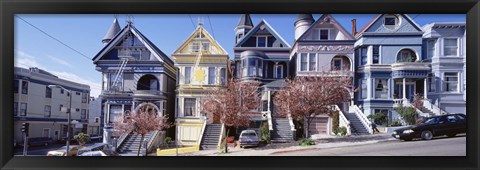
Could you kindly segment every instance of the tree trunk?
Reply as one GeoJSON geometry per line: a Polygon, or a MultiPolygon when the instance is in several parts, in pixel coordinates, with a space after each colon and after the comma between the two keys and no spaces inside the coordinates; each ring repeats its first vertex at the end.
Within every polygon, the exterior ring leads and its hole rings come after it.
{"type": "Polygon", "coordinates": [[[225,144],[224,148],[225,146],[225,153],[228,153],[228,145],[227,140],[230,128],[226,127],[228,129],[224,132],[226,132],[224,140],[225,144]]]}
{"type": "MultiPolygon", "coordinates": [[[[137,153],[137,156],[139,156],[142,144],[143,144],[144,134],[141,134],[141,138],[139,146],[137,153]]],[[[145,154],[147,154],[146,152],[145,154]]]]}

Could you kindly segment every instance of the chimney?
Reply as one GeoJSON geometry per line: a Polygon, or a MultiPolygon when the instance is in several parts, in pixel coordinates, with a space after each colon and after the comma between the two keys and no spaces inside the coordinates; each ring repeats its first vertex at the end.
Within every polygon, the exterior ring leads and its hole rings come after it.
{"type": "Polygon", "coordinates": [[[356,26],[356,19],[352,19],[351,22],[352,20],[352,34],[354,37],[357,33],[356,26]]]}

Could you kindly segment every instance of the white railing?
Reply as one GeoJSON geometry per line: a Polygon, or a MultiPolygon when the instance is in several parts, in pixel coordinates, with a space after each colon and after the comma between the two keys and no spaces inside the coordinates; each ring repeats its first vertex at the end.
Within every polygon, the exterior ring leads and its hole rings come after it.
{"type": "MultiPolygon", "coordinates": [[[[151,152],[150,151],[155,148],[152,148],[157,145],[161,142],[163,141],[159,140],[158,141],[159,136],[161,133],[161,131],[157,130],[155,131],[154,131],[148,140],[147,147],[147,152],[151,152]]],[[[145,153],[147,154],[149,153],[145,153]]]]}
{"type": "Polygon", "coordinates": [[[131,132],[130,130],[129,132],[121,134],[116,143],[116,146],[115,147],[117,148],[122,144],[125,139],[131,132]]]}
{"type": "Polygon", "coordinates": [[[358,107],[357,105],[353,105],[353,108],[354,112],[358,118],[367,129],[370,134],[373,134],[372,127],[371,128],[371,123],[368,119],[358,107]]]}
{"type": "Polygon", "coordinates": [[[202,127],[199,137],[200,138],[196,141],[198,142],[197,145],[200,145],[203,138],[203,137],[205,130],[207,121],[204,119],[203,118],[203,123],[202,127]]]}
{"type": "Polygon", "coordinates": [[[270,132],[271,131],[273,130],[273,126],[271,113],[269,110],[266,114],[267,116],[267,120],[270,132]]]}
{"type": "Polygon", "coordinates": [[[291,131],[296,131],[294,124],[292,119],[291,114],[288,114],[288,117],[287,115],[289,123],[291,128],[291,131]]]}
{"type": "Polygon", "coordinates": [[[429,99],[424,99],[423,102],[423,106],[428,109],[432,111],[436,115],[440,115],[449,114],[443,110],[436,105],[432,103],[429,99]]]}
{"type": "MultiPolygon", "coordinates": [[[[221,145],[222,144],[222,140],[225,134],[225,126],[222,122],[221,127],[220,136],[219,137],[217,147],[221,145]]],[[[224,137],[227,138],[227,136],[224,137]]]]}
{"type": "Polygon", "coordinates": [[[347,135],[351,135],[351,130],[350,123],[341,110],[336,104],[335,106],[335,110],[339,112],[339,127],[346,127],[347,131],[347,135]]]}

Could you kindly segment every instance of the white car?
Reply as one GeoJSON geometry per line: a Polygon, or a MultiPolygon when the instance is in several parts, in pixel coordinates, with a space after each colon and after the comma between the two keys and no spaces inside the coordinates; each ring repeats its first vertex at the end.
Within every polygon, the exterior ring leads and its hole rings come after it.
{"type": "Polygon", "coordinates": [[[77,156],[109,156],[102,151],[88,151],[90,152],[85,152],[77,156]]]}
{"type": "Polygon", "coordinates": [[[247,146],[258,146],[259,144],[259,138],[257,134],[254,130],[243,130],[240,135],[239,139],[240,145],[241,148],[247,146]]]}

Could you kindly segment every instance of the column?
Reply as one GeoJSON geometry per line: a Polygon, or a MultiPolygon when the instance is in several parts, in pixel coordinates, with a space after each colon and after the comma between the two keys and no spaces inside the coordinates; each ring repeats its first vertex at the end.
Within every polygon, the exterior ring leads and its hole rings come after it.
{"type": "Polygon", "coordinates": [[[427,79],[426,77],[424,80],[424,99],[427,99],[427,91],[428,93],[427,88],[427,82],[428,84],[427,79]]]}
{"type": "Polygon", "coordinates": [[[371,78],[367,78],[367,100],[370,100],[372,96],[372,88],[373,90],[372,80],[371,78]]]}
{"type": "Polygon", "coordinates": [[[367,64],[372,64],[373,58],[373,46],[368,46],[367,51],[367,64]]]}
{"type": "Polygon", "coordinates": [[[403,89],[402,87],[403,91],[402,90],[403,93],[403,98],[405,101],[406,97],[406,78],[403,78],[403,89]]]}

